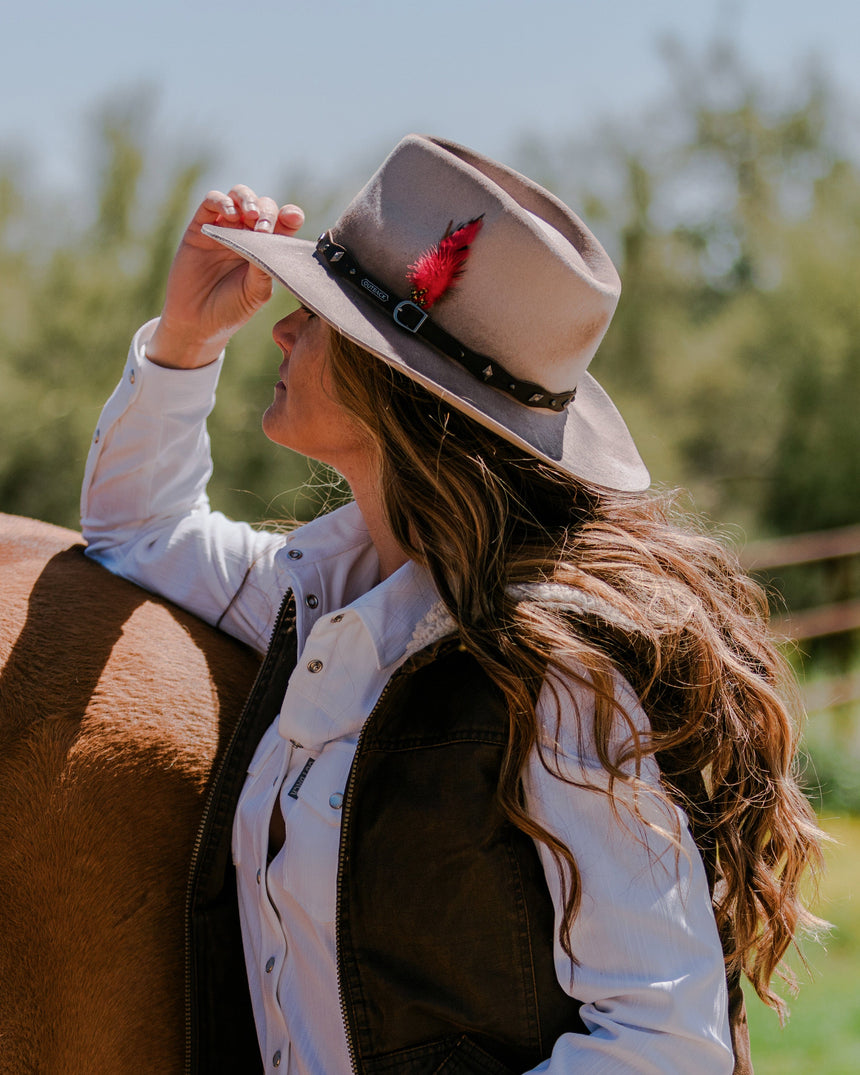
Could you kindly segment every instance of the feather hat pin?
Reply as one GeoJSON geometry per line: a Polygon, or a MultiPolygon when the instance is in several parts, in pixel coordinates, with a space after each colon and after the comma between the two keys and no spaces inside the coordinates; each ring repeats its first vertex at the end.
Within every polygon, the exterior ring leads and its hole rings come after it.
{"type": "Polygon", "coordinates": [[[423,253],[408,269],[407,278],[412,286],[411,293],[412,301],[424,309],[428,309],[449,290],[463,273],[471,244],[482,227],[484,214],[452,230],[453,220],[449,224],[440,242],[423,253]]]}

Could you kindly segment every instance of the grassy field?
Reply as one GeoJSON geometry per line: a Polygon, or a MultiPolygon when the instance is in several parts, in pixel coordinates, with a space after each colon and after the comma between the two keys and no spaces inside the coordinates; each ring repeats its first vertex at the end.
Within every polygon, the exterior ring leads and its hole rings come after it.
{"type": "Polygon", "coordinates": [[[799,969],[800,992],[796,998],[789,998],[791,1017],[783,1029],[774,1013],[761,1004],[750,990],[747,994],[755,1075],[858,1075],[860,1071],[860,898],[860,818],[825,819],[823,825],[836,842],[827,849],[828,869],[822,887],[817,912],[834,925],[833,931],[823,946],[807,944],[805,953],[813,971],[812,981],[799,969]]]}

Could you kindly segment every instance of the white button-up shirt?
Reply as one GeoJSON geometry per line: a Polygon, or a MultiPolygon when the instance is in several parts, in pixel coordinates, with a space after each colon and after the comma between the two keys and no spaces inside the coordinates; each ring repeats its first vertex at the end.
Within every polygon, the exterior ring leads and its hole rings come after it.
{"type": "MultiPolygon", "coordinates": [[[[341,799],[360,730],[392,672],[408,655],[451,628],[425,571],[411,562],[379,585],[376,554],[358,509],[352,504],[285,537],[255,530],[210,511],[205,491],[211,468],[204,422],[213,403],[219,364],[193,371],[166,370],[149,363],[142,352],[151,324],[133,340],[123,379],[102,413],[87,463],[81,513],[90,554],[114,571],[166,596],[263,651],[285,588],[295,592],[300,659],[278,714],[257,748],[237,810],[233,837],[246,961],[264,1068],[313,1075],[347,1075],[350,1069],[338,995],[334,927],[341,799]],[[268,862],[269,825],[276,799],[284,816],[285,842],[268,862]]],[[[552,774],[535,753],[523,773],[528,812],[572,849],[581,874],[584,895],[571,935],[575,968],[554,939],[558,982],[581,1003],[581,1015],[590,1034],[564,1034],[535,1072],[628,1073],[727,1075],[732,1069],[723,961],[701,860],[681,811],[645,794],[637,804],[654,827],[635,819],[626,788],[616,787],[620,815],[615,817],[602,790],[607,783],[589,732],[593,702],[588,692],[566,680],[559,693],[563,710],[557,737],[553,693],[546,687],[537,704],[539,735],[572,785],[552,774]],[[680,822],[681,854],[666,835],[680,822]]],[[[551,856],[539,845],[558,924],[562,911],[560,881],[551,856]]],[[[644,730],[648,721],[628,685],[619,676],[615,690],[632,719],[644,730]]],[[[652,758],[644,760],[641,777],[657,788],[660,775],[652,758]]]]}
{"type": "Polygon", "coordinates": [[[290,583],[296,598],[301,658],[291,678],[279,715],[259,744],[237,809],[233,839],[243,936],[250,987],[264,1059],[280,1056],[280,1066],[296,1072],[349,1072],[345,1033],[336,1007],[337,979],[334,927],[341,804],[359,732],[392,672],[420,645],[453,626],[453,622],[437,613],[438,599],[427,573],[411,562],[344,608],[332,594],[333,604],[320,616],[320,562],[339,527],[333,518],[331,526],[321,521],[302,528],[292,542],[304,556],[292,562],[290,583]],[[268,824],[277,799],[284,820],[285,842],[267,866],[268,824]],[[335,1017],[321,1028],[319,1013],[328,1010],[335,1017]]]}

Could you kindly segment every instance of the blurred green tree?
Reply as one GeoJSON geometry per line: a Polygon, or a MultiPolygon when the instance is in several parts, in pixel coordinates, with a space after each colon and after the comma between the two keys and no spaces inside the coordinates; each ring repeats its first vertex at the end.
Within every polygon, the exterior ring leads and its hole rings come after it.
{"type": "MultiPolygon", "coordinates": [[[[624,124],[604,125],[590,140],[551,145],[533,138],[520,155],[522,167],[582,209],[619,262],[625,293],[594,370],[622,408],[658,483],[690,486],[698,507],[755,535],[841,525],[859,519],[860,426],[853,414],[859,380],[860,170],[840,147],[833,123],[837,103],[813,72],[779,94],[760,85],[731,48],[717,41],[704,58],[666,49],[675,85],[669,98],[624,124]]],[[[201,188],[207,158],[184,150],[167,161],[151,137],[151,105],[139,95],[112,101],[99,118],[94,220],[81,226],[73,206],[57,205],[50,235],[32,228],[22,242],[21,220],[27,216],[26,183],[10,164],[0,169],[0,508],[75,526],[80,472],[99,408],[114,384],[131,335],[140,322],[157,313],[172,253],[201,188]]],[[[232,345],[211,427],[216,467],[210,495],[218,508],[245,518],[306,517],[320,507],[328,477],[303,492],[294,492],[310,475],[307,462],[272,446],[257,432],[260,414],[269,400],[277,361],[268,326],[290,308],[291,299],[279,288],[269,310],[243,330],[232,345]]],[[[334,218],[344,190],[295,174],[286,189],[308,209],[309,229],[334,218]]]]}
{"type": "MultiPolygon", "coordinates": [[[[98,122],[99,161],[95,182],[95,220],[77,227],[71,206],[64,220],[60,206],[50,235],[33,228],[22,242],[18,227],[26,197],[10,166],[0,177],[0,437],[0,509],[77,527],[78,496],[85,457],[100,408],[117,381],[132,333],[144,319],[157,315],[172,255],[195,202],[207,160],[193,155],[165,166],[160,184],[145,182],[144,160],[151,151],[146,104],[122,102],[106,110],[98,122]]],[[[230,365],[212,429],[219,461],[212,487],[213,500],[221,509],[255,518],[293,512],[293,499],[277,500],[282,492],[300,486],[309,473],[307,461],[272,448],[262,436],[239,436],[256,428],[274,383],[277,358],[263,320],[244,329],[233,348],[245,358],[230,365]]],[[[302,518],[314,512],[313,496],[295,505],[302,518]]],[[[283,292],[274,303],[284,313],[291,302],[283,292]]]]}
{"type": "Polygon", "coordinates": [[[702,57],[666,46],[673,87],[667,98],[624,123],[602,124],[597,134],[559,146],[530,140],[519,158],[583,212],[616,257],[625,290],[594,370],[625,414],[658,483],[689,487],[699,508],[756,536],[849,524],[859,519],[860,424],[853,417],[860,367],[858,344],[860,249],[860,169],[840,145],[839,104],[814,70],[799,74],[794,84],[776,89],[761,83],[729,44],[716,40],[702,57]]]}

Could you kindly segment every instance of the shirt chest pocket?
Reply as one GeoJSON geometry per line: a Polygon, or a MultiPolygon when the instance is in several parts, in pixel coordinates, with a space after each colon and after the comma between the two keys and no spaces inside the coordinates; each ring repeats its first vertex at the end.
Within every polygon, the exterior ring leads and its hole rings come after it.
{"type": "Polygon", "coordinates": [[[273,879],[282,888],[286,901],[292,901],[311,918],[323,922],[333,922],[336,914],[338,862],[343,796],[354,753],[354,744],[336,742],[326,746],[298,781],[288,778],[281,789],[280,800],[285,822],[285,843],[270,870],[270,885],[273,879]]]}

